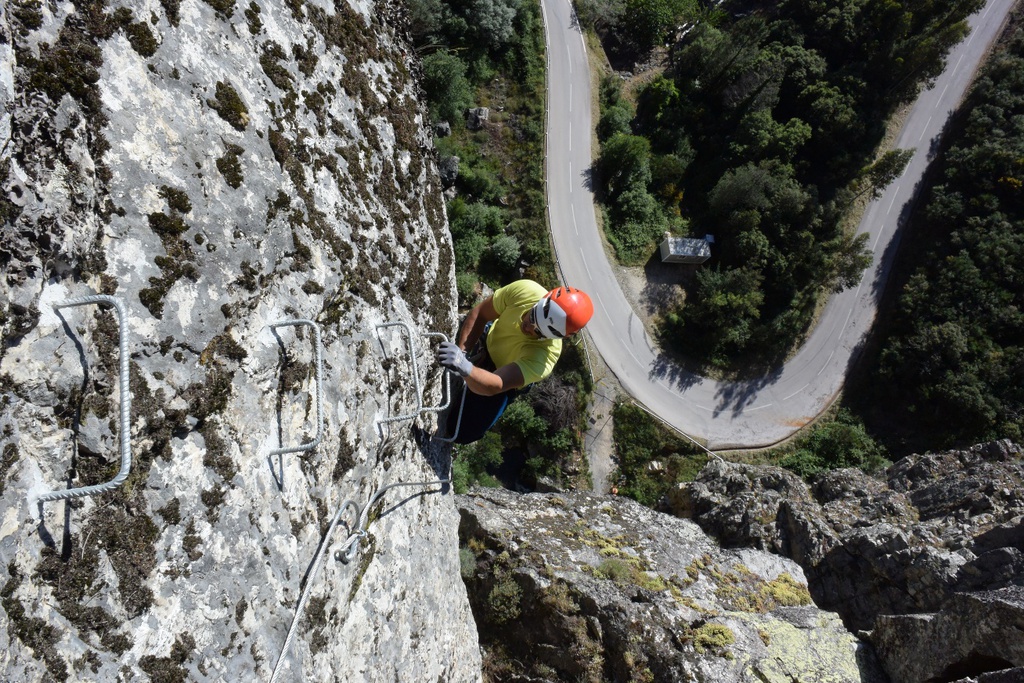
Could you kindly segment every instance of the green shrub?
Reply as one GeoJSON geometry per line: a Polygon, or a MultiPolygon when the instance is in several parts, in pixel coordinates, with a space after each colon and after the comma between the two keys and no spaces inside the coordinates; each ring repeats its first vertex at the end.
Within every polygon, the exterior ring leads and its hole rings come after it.
{"type": "Polygon", "coordinates": [[[779,464],[804,478],[808,478],[821,472],[839,468],[856,467],[868,472],[876,471],[890,465],[885,449],[868,434],[860,420],[845,409],[839,409],[833,419],[825,419],[812,427],[810,433],[797,439],[792,450],[783,456],[779,464]]]}
{"type": "Polygon", "coordinates": [[[503,458],[501,437],[494,431],[488,433],[477,443],[457,447],[453,463],[453,487],[456,493],[464,493],[472,486],[499,487],[500,483],[487,472],[488,468],[494,468],[501,464],[503,458]]]}
{"type": "Polygon", "coordinates": [[[478,276],[473,272],[459,272],[456,276],[456,287],[460,306],[464,306],[469,307],[475,305],[476,289],[478,282],[478,276]]]}
{"type": "Polygon", "coordinates": [[[520,603],[522,592],[519,586],[511,577],[503,576],[496,583],[488,595],[488,606],[490,610],[488,615],[491,621],[498,624],[504,624],[519,618],[521,612],[520,603]]]}
{"type": "Polygon", "coordinates": [[[471,271],[476,269],[479,264],[480,259],[487,247],[487,237],[479,233],[468,233],[455,239],[454,247],[455,263],[457,270],[462,271],[471,271]]]}
{"type": "Polygon", "coordinates": [[[212,108],[227,122],[238,131],[244,131],[249,120],[248,110],[241,98],[230,83],[217,82],[213,99],[208,100],[208,105],[212,108]]]}
{"type": "Polygon", "coordinates": [[[467,67],[456,55],[446,50],[442,50],[426,56],[423,60],[423,85],[433,121],[448,121],[454,125],[462,125],[465,112],[472,104],[472,91],[470,83],[466,76],[467,67]]]}
{"type": "Polygon", "coordinates": [[[632,132],[631,125],[634,115],[632,110],[626,103],[620,103],[603,110],[597,128],[599,140],[604,141],[619,133],[628,134],[632,132]]]}
{"type": "Polygon", "coordinates": [[[476,556],[472,549],[465,547],[460,548],[460,573],[463,578],[471,578],[475,572],[476,566],[476,556]]]}
{"type": "Polygon", "coordinates": [[[619,493],[650,507],[655,506],[668,489],[675,483],[692,480],[708,460],[706,454],[692,443],[678,436],[642,409],[630,403],[618,403],[613,412],[614,424],[613,434],[616,454],[619,464],[617,472],[619,493]],[[656,460],[663,463],[663,469],[656,471],[648,471],[648,464],[656,460]]]}
{"type": "Polygon", "coordinates": [[[698,628],[693,634],[693,644],[696,651],[702,654],[708,652],[723,654],[726,648],[735,642],[735,636],[731,629],[722,624],[708,623],[698,628]]]}
{"type": "Polygon", "coordinates": [[[520,256],[521,249],[519,241],[515,237],[508,235],[500,235],[492,241],[490,248],[490,257],[496,270],[502,273],[510,273],[514,270],[518,263],[520,256]]]}

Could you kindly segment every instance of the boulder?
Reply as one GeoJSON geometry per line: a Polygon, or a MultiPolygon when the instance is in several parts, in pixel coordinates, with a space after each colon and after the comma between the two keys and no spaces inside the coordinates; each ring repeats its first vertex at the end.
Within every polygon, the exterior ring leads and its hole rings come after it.
{"type": "Polygon", "coordinates": [[[694,523],[650,510],[628,499],[599,497],[585,492],[517,495],[504,490],[486,489],[457,497],[461,517],[462,569],[484,649],[485,668],[498,680],[547,681],[610,680],[749,682],[778,681],[885,681],[870,648],[846,630],[838,616],[813,605],[800,567],[790,560],[758,550],[724,550],[694,523]]]}
{"type": "Polygon", "coordinates": [[[460,158],[457,156],[451,156],[440,159],[438,170],[442,186],[447,189],[453,186],[458,176],[460,165],[460,158]]]}
{"type": "Polygon", "coordinates": [[[879,616],[870,637],[884,667],[894,683],[907,683],[923,681],[952,681],[968,678],[976,680],[1000,680],[999,676],[1016,675],[1005,680],[1021,681],[1020,673],[1024,670],[1024,639],[1020,636],[1024,621],[1024,588],[1012,587],[998,590],[953,594],[940,612],[924,614],[879,616]]]}
{"type": "Polygon", "coordinates": [[[851,629],[870,629],[877,614],[900,614],[937,611],[955,591],[999,588],[1024,583],[1024,498],[1019,493],[1024,477],[1020,448],[1005,440],[960,451],[907,456],[876,477],[851,468],[823,474],[810,485],[780,468],[710,461],[694,482],[678,485],[666,499],[674,514],[692,519],[727,546],[749,546],[770,550],[801,563],[817,604],[838,611],[851,629]]]}
{"type": "Polygon", "coordinates": [[[474,131],[483,128],[489,119],[489,108],[485,107],[470,108],[467,113],[467,126],[469,129],[474,131]]]}

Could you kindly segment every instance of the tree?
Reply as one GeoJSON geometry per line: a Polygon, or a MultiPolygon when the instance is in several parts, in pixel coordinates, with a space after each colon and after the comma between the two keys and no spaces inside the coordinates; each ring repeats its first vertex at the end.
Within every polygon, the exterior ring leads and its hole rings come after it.
{"type": "Polygon", "coordinates": [[[472,0],[467,17],[469,24],[473,26],[485,45],[491,48],[501,48],[512,40],[514,33],[514,20],[516,16],[520,0],[472,0]]]}
{"type": "Polygon", "coordinates": [[[465,111],[472,105],[472,90],[466,75],[466,65],[456,56],[445,49],[426,56],[423,60],[423,85],[430,108],[432,121],[444,120],[455,123],[462,121],[465,111]]]}
{"type": "Polygon", "coordinates": [[[827,255],[822,286],[836,293],[856,286],[861,280],[864,270],[871,265],[873,258],[872,253],[867,246],[869,233],[861,233],[855,236],[843,233],[834,240],[824,245],[824,250],[827,255]]]}
{"type": "Polygon", "coordinates": [[[684,175],[689,164],[692,160],[692,150],[689,155],[669,154],[653,156],[651,163],[651,189],[672,211],[677,216],[680,211],[680,204],[683,198],[683,191],[684,175]]]}
{"type": "Polygon", "coordinates": [[[661,237],[667,226],[667,220],[663,210],[657,199],[642,186],[632,186],[618,197],[614,205],[609,238],[615,247],[617,255],[622,262],[632,264],[644,261],[654,249],[655,242],[661,237]]]}
{"type": "Polygon", "coordinates": [[[465,203],[460,200],[458,213],[449,210],[449,219],[452,235],[459,236],[475,233],[490,236],[494,236],[500,234],[509,222],[508,212],[501,207],[489,205],[479,202],[465,203]]]}
{"type": "Polygon", "coordinates": [[[518,400],[511,403],[506,410],[500,423],[502,432],[523,443],[542,440],[546,434],[548,426],[544,419],[536,415],[530,403],[524,400],[518,400]]]}
{"type": "Polygon", "coordinates": [[[487,237],[479,233],[468,233],[454,240],[454,251],[456,268],[461,271],[475,271],[479,263],[480,259],[487,247],[487,237]]]}
{"type": "Polygon", "coordinates": [[[631,133],[631,123],[634,115],[632,110],[626,103],[622,102],[605,108],[602,113],[597,128],[598,138],[602,141],[606,140],[617,134],[627,134],[631,133]]]}
{"type": "Polygon", "coordinates": [[[682,334],[693,334],[693,337],[684,341],[684,346],[689,346],[711,364],[720,367],[727,367],[730,358],[746,352],[760,314],[760,308],[764,299],[761,287],[763,276],[760,271],[752,268],[723,269],[719,267],[700,270],[697,275],[698,284],[692,301],[688,301],[682,312],[682,334]]]}
{"type": "Polygon", "coordinates": [[[625,0],[625,10],[623,21],[626,35],[639,52],[646,52],[661,42],[670,28],[681,21],[684,16],[694,16],[698,7],[696,0],[625,0]]]}
{"type": "Polygon", "coordinates": [[[774,119],[770,110],[760,109],[744,116],[739,123],[737,131],[733,141],[730,145],[730,151],[739,158],[756,162],[768,158],[776,158],[788,164],[796,157],[805,143],[809,141],[812,135],[812,128],[799,118],[793,118],[783,124],[774,119]]]}
{"type": "Polygon", "coordinates": [[[680,92],[675,82],[659,74],[655,79],[645,86],[639,93],[638,114],[648,128],[655,129],[671,122],[674,113],[679,104],[680,92]]]}
{"type": "Polygon", "coordinates": [[[651,150],[649,141],[643,137],[620,133],[611,137],[602,148],[600,162],[605,187],[609,196],[613,198],[633,187],[645,188],[651,179],[650,159],[651,150]]]}
{"type": "Polygon", "coordinates": [[[492,242],[490,248],[490,255],[495,268],[502,273],[509,273],[514,270],[520,258],[521,248],[519,241],[514,237],[510,235],[499,235],[492,242]]]}
{"type": "Polygon", "coordinates": [[[623,0],[576,0],[575,7],[577,20],[582,27],[589,27],[599,32],[613,26],[617,26],[625,9],[623,0]]]}

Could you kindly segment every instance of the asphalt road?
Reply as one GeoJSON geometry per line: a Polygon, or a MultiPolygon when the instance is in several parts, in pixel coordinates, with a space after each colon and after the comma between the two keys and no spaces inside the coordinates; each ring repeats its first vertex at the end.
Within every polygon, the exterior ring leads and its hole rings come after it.
{"type": "Polygon", "coordinates": [[[548,48],[547,196],[554,248],[565,283],[582,289],[592,295],[597,311],[587,329],[594,346],[626,391],[647,408],[680,431],[705,440],[711,450],[767,446],[783,440],[827,408],[841,390],[847,370],[875,317],[877,305],[899,238],[899,217],[914,197],[915,190],[930,159],[930,149],[951,112],[957,107],[968,85],[1012,7],[1014,0],[989,0],[984,8],[969,19],[972,32],[948,57],[946,70],[912,107],[895,147],[916,150],[904,174],[867,208],[858,232],[868,232],[874,260],[858,287],[832,297],[807,342],[792,359],[774,373],[747,382],[718,382],[688,373],[666,359],[651,340],[619,286],[604,251],[596,224],[593,194],[588,184],[591,160],[591,100],[589,68],[585,45],[569,0],[542,0],[548,48]]]}

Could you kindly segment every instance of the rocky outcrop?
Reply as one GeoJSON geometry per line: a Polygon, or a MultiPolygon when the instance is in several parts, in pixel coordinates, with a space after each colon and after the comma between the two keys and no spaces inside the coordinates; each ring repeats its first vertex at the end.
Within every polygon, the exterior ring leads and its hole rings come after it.
{"type": "MultiPolygon", "coordinates": [[[[0,6],[0,224],[0,607],[0,670],[5,681],[270,680],[305,583],[311,597],[282,671],[288,680],[479,680],[477,634],[457,567],[457,518],[451,496],[435,486],[395,489],[376,506],[358,558],[347,566],[329,557],[316,579],[309,578],[311,562],[335,512],[347,497],[362,505],[379,486],[447,477],[447,454],[411,436],[410,421],[385,425],[382,418],[416,411],[412,368],[402,330],[375,326],[401,320],[416,332],[453,330],[454,277],[440,188],[398,6],[388,2],[274,2],[42,3],[31,0],[0,6]],[[67,503],[31,504],[37,493],[109,480],[118,470],[119,424],[118,320],[98,305],[55,311],[54,303],[96,293],[113,295],[125,302],[130,374],[132,467],[127,481],[115,491],[67,503]],[[271,323],[297,318],[317,320],[323,331],[324,386],[316,387],[313,339],[307,328],[270,328],[271,323]],[[270,456],[272,449],[311,441],[316,432],[316,389],[324,392],[323,439],[309,452],[270,456]]],[[[425,402],[441,400],[440,373],[420,363],[425,402]]],[[[334,548],[346,538],[342,526],[327,543],[334,548]]]]}
{"type": "Polygon", "coordinates": [[[721,683],[732,681],[885,681],[869,648],[845,630],[837,616],[812,605],[799,565],[772,554],[749,550],[723,550],[693,523],[649,510],[630,500],[575,493],[517,495],[503,490],[476,490],[457,499],[461,515],[462,568],[485,649],[485,671],[502,681],[698,681],[721,683]]]}
{"type": "MultiPolygon", "coordinates": [[[[982,675],[1015,676],[1005,680],[1024,681],[1024,588],[1014,587],[997,590],[953,594],[939,613],[908,615],[883,615],[878,618],[871,637],[879,651],[894,681],[953,681],[969,675],[978,680],[982,675]]],[[[1001,680],[996,678],[979,680],[1001,680]]]]}
{"type": "MultiPolygon", "coordinates": [[[[990,591],[1024,584],[1024,468],[1019,447],[1005,440],[943,454],[913,455],[898,461],[876,479],[857,470],[840,470],[823,475],[810,486],[780,468],[710,462],[694,482],[677,486],[667,499],[674,513],[692,519],[726,545],[759,547],[792,559],[803,567],[814,602],[840,613],[852,629],[872,629],[879,615],[916,615],[941,612],[944,625],[959,617],[959,627],[966,631],[983,629],[982,622],[972,622],[978,610],[957,612],[965,591],[990,591]]],[[[950,672],[981,671],[968,652],[963,661],[947,661],[950,672]]],[[[903,653],[890,643],[883,658],[888,668],[917,653],[903,653]]],[[[898,623],[917,624],[934,618],[908,618],[898,623]]],[[[1012,630],[1009,636],[1024,644],[1020,631],[1012,630]]],[[[893,677],[896,681],[920,679],[893,677]]]]}
{"type": "Polygon", "coordinates": [[[805,569],[812,594],[820,605],[838,611],[853,628],[870,628],[876,615],[929,611],[939,608],[953,591],[1003,587],[1019,581],[1024,567],[1022,536],[1024,466],[1019,448],[1008,442],[998,442],[951,453],[916,455],[902,459],[876,479],[852,468],[824,474],[810,487],[793,474],[779,468],[711,461],[694,482],[677,486],[668,497],[668,506],[676,515],[691,518],[726,545],[757,547],[794,559],[805,569]]]}

